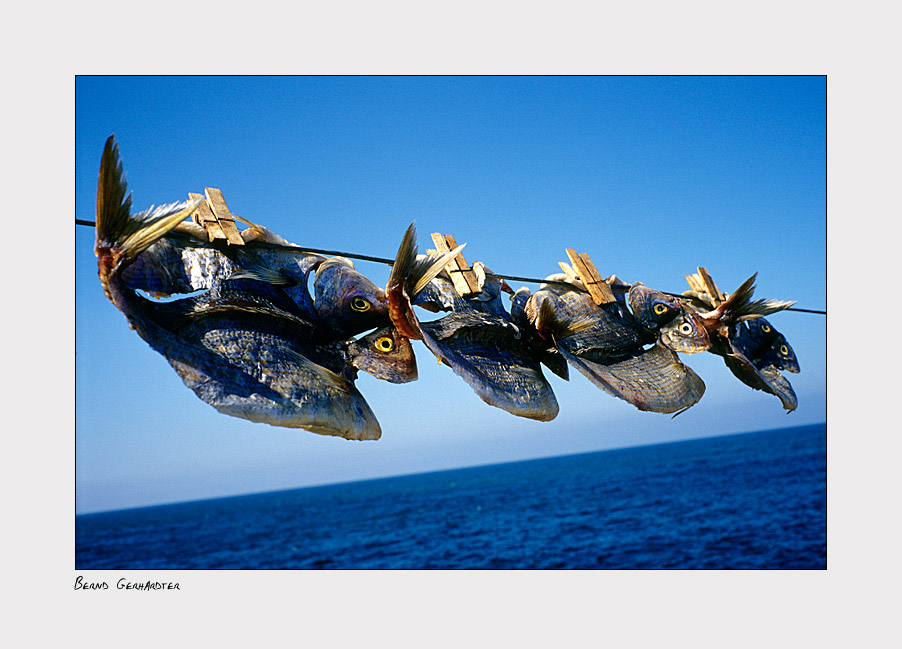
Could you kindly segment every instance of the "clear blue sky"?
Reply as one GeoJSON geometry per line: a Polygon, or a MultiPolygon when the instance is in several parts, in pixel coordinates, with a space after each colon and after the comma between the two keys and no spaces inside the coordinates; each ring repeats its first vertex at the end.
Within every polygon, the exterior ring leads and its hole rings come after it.
{"type": "MultiPolygon", "coordinates": [[[[705,265],[722,290],[730,291],[758,270],[757,296],[796,300],[801,308],[826,309],[826,80],[822,77],[409,78],[81,77],[76,80],[76,216],[93,221],[97,174],[104,139],[116,133],[136,208],[181,200],[207,186],[220,188],[233,212],[262,224],[298,244],[392,257],[409,222],[416,221],[423,251],[433,230],[454,234],[469,261],[481,260],[496,272],[540,278],[557,271],[568,246],[590,254],[601,272],[670,292],[686,290],[685,275],[705,265]]],[[[575,370],[567,383],[546,372],[560,402],[561,414],[548,424],[521,419],[485,404],[448,367],[439,367],[424,345],[415,343],[421,379],[395,386],[362,374],[357,384],[383,426],[382,440],[360,443],[225,417],[195,397],[160,356],[138,337],[103,294],[97,277],[92,228],[77,226],[75,234],[76,512],[86,512],[314,485],[826,421],[826,317],[785,311],[770,318],[795,349],[803,371],[788,376],[799,398],[799,409],[786,415],[776,397],[746,388],[710,353],[682,357],[706,382],[703,400],[676,418],[638,410],[599,391],[575,370]]],[[[355,267],[384,285],[388,266],[358,261],[355,267]]]]}

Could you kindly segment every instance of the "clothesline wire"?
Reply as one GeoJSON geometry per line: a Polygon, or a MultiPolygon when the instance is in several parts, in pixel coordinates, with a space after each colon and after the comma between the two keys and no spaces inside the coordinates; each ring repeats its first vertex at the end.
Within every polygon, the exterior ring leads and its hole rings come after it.
{"type": "MultiPolygon", "coordinates": [[[[390,266],[394,263],[394,259],[385,258],[333,250],[320,249],[303,246],[281,244],[258,241],[253,241],[246,244],[253,247],[301,252],[343,257],[372,262],[386,264],[390,266]]],[[[556,283],[552,280],[541,279],[501,274],[493,271],[493,276],[506,280],[540,284],[547,283],[556,283]]],[[[826,310],[816,310],[793,307],[789,307],[784,310],[808,313],[826,315],[826,310]]],[[[95,221],[75,218],[76,225],[95,227],[95,221]]],[[[190,235],[181,235],[177,233],[168,233],[167,237],[182,239],[190,239],[190,235]]],[[[673,297],[686,297],[680,294],[664,291],[660,292],[673,297]]]]}

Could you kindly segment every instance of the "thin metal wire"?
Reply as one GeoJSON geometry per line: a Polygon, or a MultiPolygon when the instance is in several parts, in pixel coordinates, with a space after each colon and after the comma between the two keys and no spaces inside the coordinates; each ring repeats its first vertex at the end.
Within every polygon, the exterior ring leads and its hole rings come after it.
{"type": "MultiPolygon", "coordinates": [[[[371,256],[361,254],[299,246],[257,241],[253,241],[246,244],[252,247],[258,247],[277,250],[286,250],[309,253],[344,257],[366,261],[386,264],[390,266],[394,264],[394,259],[371,256]]],[[[533,278],[502,274],[493,272],[494,276],[506,280],[540,284],[549,283],[566,283],[552,280],[533,278]]],[[[791,307],[784,310],[823,315],[827,315],[826,310],[816,310],[791,307]]],[[[184,240],[191,240],[190,234],[168,233],[167,237],[184,240]]],[[[76,225],[95,227],[96,223],[92,221],[75,218],[76,225]]],[[[685,297],[680,294],[664,291],[660,292],[673,297],[685,297]]]]}

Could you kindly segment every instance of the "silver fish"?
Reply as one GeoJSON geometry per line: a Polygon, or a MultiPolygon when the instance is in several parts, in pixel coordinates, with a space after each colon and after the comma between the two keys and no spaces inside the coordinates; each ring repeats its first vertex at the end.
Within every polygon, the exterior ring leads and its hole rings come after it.
{"type": "Polygon", "coordinates": [[[551,387],[543,375],[539,363],[518,327],[505,318],[475,310],[453,312],[435,321],[419,323],[423,342],[443,364],[448,366],[469,385],[484,402],[515,415],[541,421],[549,421],[558,415],[559,407],[551,387]]]}
{"type": "MultiPolygon", "coordinates": [[[[411,330],[410,337],[421,339],[432,353],[466,382],[483,401],[515,415],[548,422],[558,414],[559,406],[551,388],[541,371],[539,358],[533,343],[516,324],[512,323],[501,299],[501,292],[513,291],[479,261],[473,265],[481,291],[470,296],[459,297],[444,267],[458,252],[459,248],[443,256],[417,257],[413,237],[406,239],[399,252],[400,268],[416,263],[420,269],[430,268],[429,276],[423,271],[407,272],[407,282],[416,277],[413,288],[407,293],[410,301],[406,305],[393,298],[399,304],[398,315],[411,330]],[[451,311],[448,315],[431,322],[421,322],[412,311],[413,304],[432,312],[451,311]]],[[[408,230],[408,236],[416,232],[408,230]]]]}

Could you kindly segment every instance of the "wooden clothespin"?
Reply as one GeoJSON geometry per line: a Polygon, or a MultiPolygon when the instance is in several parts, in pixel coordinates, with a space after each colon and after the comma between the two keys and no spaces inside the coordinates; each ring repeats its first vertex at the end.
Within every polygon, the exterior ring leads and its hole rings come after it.
{"type": "Polygon", "coordinates": [[[581,281],[590,294],[594,302],[598,305],[617,301],[607,283],[601,276],[594,264],[586,253],[577,254],[575,250],[567,247],[566,251],[573,268],[581,281]]]}
{"type": "MultiPolygon", "coordinates": [[[[462,297],[481,292],[480,286],[473,270],[467,263],[462,252],[457,255],[446,265],[445,269],[449,274],[456,292],[462,297]]],[[[454,238],[451,234],[432,233],[431,237],[439,253],[449,252],[458,246],[454,238]]]]}
{"type": "Polygon", "coordinates": [[[189,192],[189,199],[203,199],[192,216],[194,221],[205,228],[211,242],[217,239],[221,239],[232,245],[244,245],[244,241],[236,227],[234,219],[227,206],[221,191],[215,188],[205,188],[205,196],[189,192]]]}
{"type": "Polygon", "coordinates": [[[705,287],[698,274],[691,274],[689,275],[685,275],[685,278],[692,292],[699,293],[701,294],[706,293],[705,287]]]}
{"type": "Polygon", "coordinates": [[[698,273],[691,275],[685,275],[691,290],[700,294],[707,294],[711,299],[715,308],[726,300],[726,296],[719,290],[705,267],[697,267],[698,273]]]}

